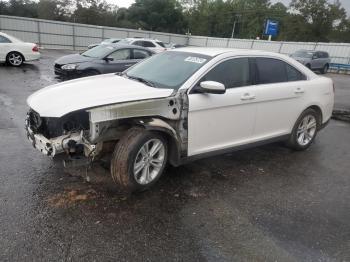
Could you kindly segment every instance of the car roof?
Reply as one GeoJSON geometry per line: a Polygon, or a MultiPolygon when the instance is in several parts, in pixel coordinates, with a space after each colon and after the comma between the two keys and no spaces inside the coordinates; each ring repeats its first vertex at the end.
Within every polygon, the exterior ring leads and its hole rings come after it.
{"type": "Polygon", "coordinates": [[[134,45],[123,44],[115,43],[109,43],[111,44],[107,44],[103,46],[110,46],[114,48],[115,49],[132,48],[144,50],[149,52],[154,53],[153,51],[147,48],[145,48],[140,46],[134,45]]]}
{"type": "Polygon", "coordinates": [[[208,56],[213,57],[224,54],[229,53],[232,55],[248,55],[257,56],[262,55],[280,57],[284,55],[282,55],[277,53],[259,50],[245,49],[222,48],[217,48],[199,47],[182,47],[184,48],[179,48],[171,50],[169,51],[172,52],[177,52],[181,51],[183,52],[194,53],[208,56]]]}
{"type": "Polygon", "coordinates": [[[148,41],[152,41],[163,42],[157,39],[147,38],[131,37],[129,38],[124,38],[127,40],[135,40],[148,41]]]}

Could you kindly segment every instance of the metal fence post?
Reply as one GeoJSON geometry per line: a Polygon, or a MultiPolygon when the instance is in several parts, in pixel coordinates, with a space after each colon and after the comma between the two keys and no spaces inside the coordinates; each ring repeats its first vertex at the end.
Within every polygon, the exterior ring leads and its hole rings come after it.
{"type": "Polygon", "coordinates": [[[39,46],[41,46],[41,32],[40,25],[40,21],[37,21],[37,26],[38,38],[39,46]]]}
{"type": "Polygon", "coordinates": [[[226,48],[230,47],[229,46],[230,38],[227,39],[226,48]]]}
{"type": "Polygon", "coordinates": [[[205,47],[208,47],[208,43],[209,37],[207,37],[206,40],[205,47]]]}
{"type": "Polygon", "coordinates": [[[75,51],[76,50],[75,35],[75,26],[73,23],[72,27],[72,31],[73,43],[73,50],[75,51]]]}
{"type": "Polygon", "coordinates": [[[279,53],[281,53],[284,42],[281,42],[280,44],[279,53]]]}
{"type": "Polygon", "coordinates": [[[250,50],[251,49],[253,49],[255,40],[253,38],[251,46],[250,50]]]}
{"type": "Polygon", "coordinates": [[[168,39],[169,43],[171,43],[172,36],[173,35],[169,34],[169,41],[168,39]]]}

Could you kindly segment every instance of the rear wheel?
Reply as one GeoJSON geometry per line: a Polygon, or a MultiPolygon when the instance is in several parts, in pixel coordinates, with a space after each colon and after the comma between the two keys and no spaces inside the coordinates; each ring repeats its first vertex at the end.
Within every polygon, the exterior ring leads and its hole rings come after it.
{"type": "Polygon", "coordinates": [[[301,151],[307,149],[313,142],[316,137],[318,131],[321,124],[321,120],[319,114],[315,110],[311,109],[306,109],[301,115],[296,122],[291,135],[288,142],[288,146],[293,149],[301,151]]]}
{"type": "Polygon", "coordinates": [[[24,59],[23,55],[17,52],[12,52],[8,54],[6,58],[7,63],[11,65],[12,66],[17,67],[22,65],[24,61],[24,59]]]}
{"type": "Polygon", "coordinates": [[[131,128],[117,144],[111,162],[111,174],[114,181],[123,192],[127,192],[142,191],[147,189],[157,182],[163,172],[167,162],[168,150],[166,139],[158,133],[147,131],[141,128],[131,128]]]}
{"type": "Polygon", "coordinates": [[[329,69],[329,65],[327,64],[326,64],[321,71],[322,74],[327,74],[327,73],[329,69]]]}

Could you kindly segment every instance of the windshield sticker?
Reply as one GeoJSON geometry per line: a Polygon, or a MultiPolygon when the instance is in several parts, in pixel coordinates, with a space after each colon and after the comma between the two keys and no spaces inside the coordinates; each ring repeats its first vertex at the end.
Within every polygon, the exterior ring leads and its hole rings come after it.
{"type": "Polygon", "coordinates": [[[202,64],[207,61],[205,60],[207,59],[196,57],[188,57],[183,61],[195,63],[202,64]]]}

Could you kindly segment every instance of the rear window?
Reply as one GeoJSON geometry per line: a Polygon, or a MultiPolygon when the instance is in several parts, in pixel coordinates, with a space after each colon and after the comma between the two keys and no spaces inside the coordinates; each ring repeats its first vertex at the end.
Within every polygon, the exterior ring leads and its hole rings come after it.
{"type": "Polygon", "coordinates": [[[0,43],[11,43],[11,41],[7,38],[3,36],[0,35],[0,43]]]}
{"type": "Polygon", "coordinates": [[[152,42],[148,41],[143,41],[143,46],[146,47],[155,47],[155,46],[152,42]]]}
{"type": "Polygon", "coordinates": [[[159,41],[155,42],[162,47],[165,48],[165,47],[164,43],[163,43],[159,41]]]}
{"type": "Polygon", "coordinates": [[[283,61],[277,59],[269,58],[256,58],[256,67],[258,75],[258,84],[266,84],[279,83],[293,81],[297,81],[306,80],[306,77],[299,71],[290,65],[283,61]]]}

